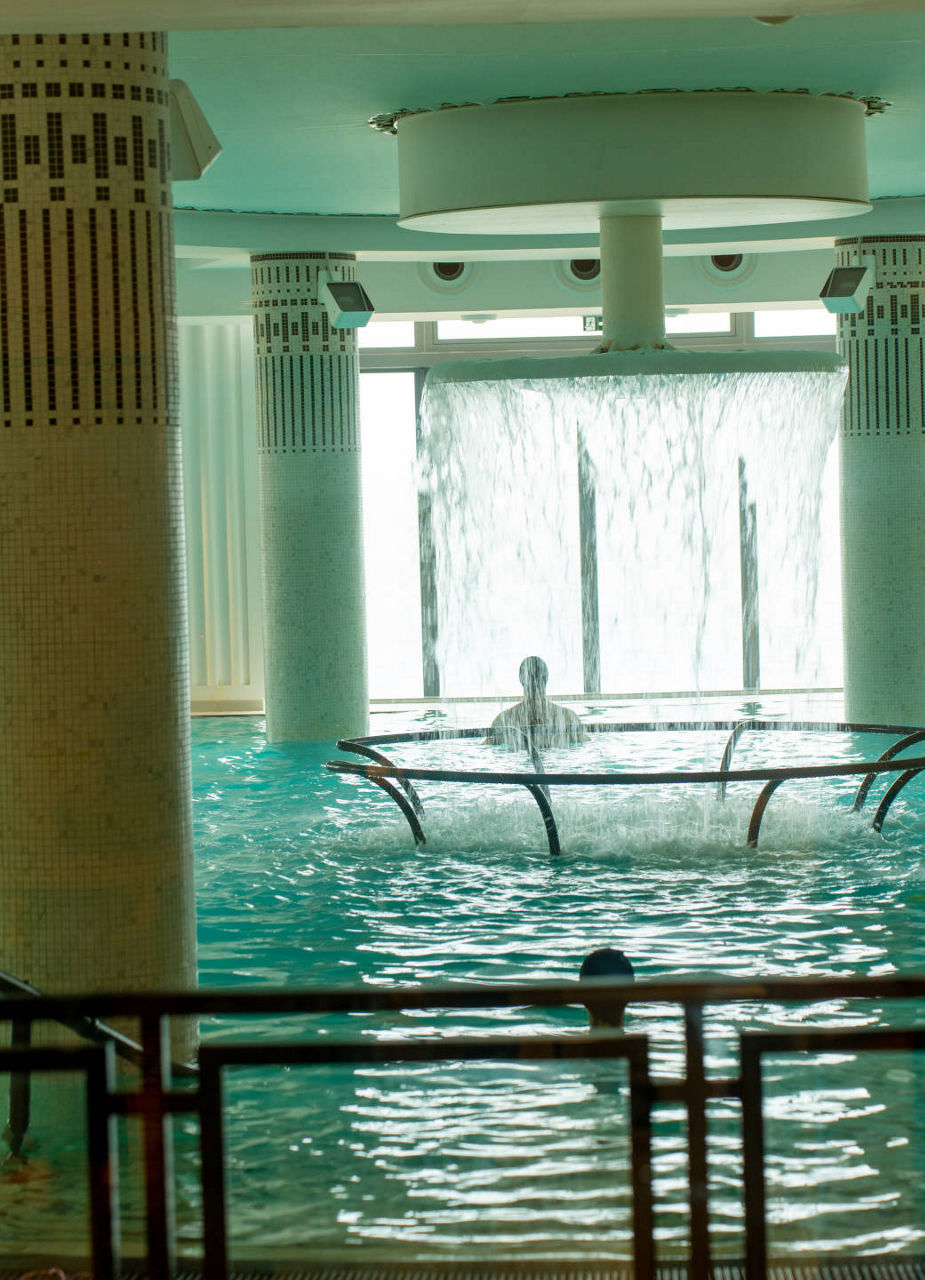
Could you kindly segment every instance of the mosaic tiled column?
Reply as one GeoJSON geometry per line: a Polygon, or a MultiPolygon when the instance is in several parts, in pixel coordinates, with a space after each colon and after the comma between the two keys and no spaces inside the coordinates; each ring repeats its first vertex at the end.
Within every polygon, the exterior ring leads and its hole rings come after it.
{"type": "Polygon", "coordinates": [[[270,740],[319,741],[366,733],[368,722],[363,536],[357,408],[358,370],[356,330],[330,328],[328,313],[319,300],[319,272],[329,272],[334,279],[355,280],[353,255],[305,253],[252,256],[258,412],[258,444],[265,609],[265,667],[267,730],[270,740]]]}
{"type": "Polygon", "coordinates": [[[173,988],[191,985],[195,976],[189,785],[188,713],[179,439],[175,400],[171,207],[165,38],[159,33],[0,36],[0,571],[0,966],[48,990],[173,988]]]}
{"type": "Polygon", "coordinates": [[[876,277],[864,312],[839,317],[839,343],[851,366],[840,443],[846,714],[851,721],[925,724],[925,416],[925,367],[922,320],[925,309],[925,235],[850,239],[836,242],[838,265],[870,265],[876,277]]]}

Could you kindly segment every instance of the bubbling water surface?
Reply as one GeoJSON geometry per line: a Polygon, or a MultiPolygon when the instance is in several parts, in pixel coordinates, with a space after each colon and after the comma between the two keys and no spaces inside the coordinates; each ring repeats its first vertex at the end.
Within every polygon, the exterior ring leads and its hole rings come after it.
{"type": "MultiPolygon", "coordinates": [[[[767,811],[758,851],[743,847],[756,785],[732,788],[724,805],[705,787],[552,792],[564,853],[552,861],[533,800],[511,789],[422,784],[428,845],[416,849],[396,807],[367,783],[320,771],[332,749],[267,746],[257,723],[214,720],[196,724],[196,808],[202,981],[208,985],[402,984],[429,981],[515,982],[574,978],[582,956],[599,945],[618,945],[632,957],[638,977],[871,974],[923,969],[925,823],[911,796],[898,802],[882,837],[850,811],[851,780],[785,784],[767,811]]],[[[387,1065],[233,1074],[226,1107],[233,1243],[240,1256],[311,1251],[312,1256],[617,1258],[631,1255],[626,1080],[623,1065],[590,1062],[387,1065]]],[[[767,1066],[769,1218],[773,1252],[792,1254],[914,1252],[923,1239],[922,1074],[917,1055],[773,1057],[767,1066]]],[[[577,1033],[587,1025],[583,1008],[343,1016],[246,1026],[246,1034],[412,1038],[466,1034],[577,1033]]],[[[708,1014],[708,1073],[735,1074],[737,1034],[746,1028],[920,1024],[921,1010],[828,999],[809,1006],[731,1005],[708,1014]]],[[[614,734],[547,757],[547,768],[717,768],[722,733],[614,734]]],[[[742,1254],[740,1120],[736,1103],[710,1103],[711,1197],[715,1248],[728,1257],[742,1254]]],[[[683,1109],[657,1107],[654,1145],[658,1244],[665,1257],[685,1247],[688,1233],[683,1109]]],[[[739,742],[737,765],[871,758],[884,742],[838,735],[751,734],[739,742]]],[[[666,1079],[683,1072],[683,1029],[678,1011],[666,1006],[633,1006],[626,1029],[649,1035],[654,1074],[666,1079]]],[[[401,747],[400,761],[463,768],[525,768],[519,754],[468,741],[401,747]]],[[[180,1167],[192,1187],[192,1132],[180,1133],[180,1167]]],[[[224,1022],[204,1035],[245,1034],[245,1026],[224,1022]]],[[[193,1214],[184,1229],[191,1247],[199,1231],[193,1214]]]]}

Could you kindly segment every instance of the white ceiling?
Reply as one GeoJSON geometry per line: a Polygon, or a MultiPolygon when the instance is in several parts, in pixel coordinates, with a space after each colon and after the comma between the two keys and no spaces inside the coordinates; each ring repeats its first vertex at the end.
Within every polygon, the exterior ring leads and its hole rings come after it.
{"type": "MultiPolygon", "coordinates": [[[[699,89],[739,87],[880,96],[894,105],[866,122],[870,195],[911,205],[925,190],[925,0],[466,0],[182,0],[40,0],[0,0],[0,30],[28,30],[66,31],[168,28],[171,75],[189,82],[224,150],[200,181],[175,183],[175,203],[180,209],[222,211],[223,236],[196,228],[187,244],[263,246],[271,236],[306,237],[306,228],[267,217],[234,240],[226,214],[310,216],[322,225],[329,246],[349,235],[354,248],[398,256],[416,242],[414,233],[393,228],[398,206],[396,139],[369,129],[368,118],[400,108],[435,108],[445,103],[490,102],[502,97],[668,88],[699,89]],[[781,25],[764,25],[747,15],[798,11],[800,16],[781,25]]],[[[504,250],[514,237],[495,237],[497,250],[504,250]]],[[[437,256],[431,243],[420,256],[437,256]]]]}
{"type": "Polygon", "coordinates": [[[456,0],[159,0],[156,9],[146,0],[30,0],[26,10],[20,0],[0,0],[0,32],[36,31],[71,32],[149,29],[185,30],[325,26],[444,25],[541,23],[582,22],[606,22],[632,19],[659,21],[696,18],[738,18],[763,16],[878,14],[923,11],[923,0],[568,0],[565,6],[561,0],[470,0],[463,6],[456,0]]]}

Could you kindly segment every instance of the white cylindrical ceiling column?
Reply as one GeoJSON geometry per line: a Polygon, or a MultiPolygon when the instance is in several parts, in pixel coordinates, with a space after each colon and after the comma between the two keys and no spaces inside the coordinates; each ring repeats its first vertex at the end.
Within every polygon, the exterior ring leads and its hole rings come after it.
{"type": "Polygon", "coordinates": [[[925,305],[925,235],[841,240],[836,247],[838,265],[870,265],[876,278],[863,312],[839,316],[839,346],[851,366],[840,443],[842,557],[846,715],[851,721],[925,725],[925,665],[922,661],[922,639],[925,616],[925,351],[922,328],[925,305]]]}
{"type": "Polygon", "coordinates": [[[0,35],[0,167],[0,369],[0,547],[0,822],[3,888],[0,898],[0,966],[48,990],[176,989],[196,982],[192,869],[186,619],[173,294],[173,251],[165,36],[146,33],[0,35]]]}
{"type": "Polygon", "coordinates": [[[600,220],[600,248],[603,333],[602,349],[622,350],[643,347],[664,347],[665,343],[662,231],[661,219],[658,215],[642,216],[605,217],[600,220]]]}
{"type": "Polygon", "coordinates": [[[319,295],[319,272],[343,281],[356,279],[353,254],[294,253],[257,255],[251,258],[254,306],[258,415],[258,447],[265,615],[265,677],[268,738],[274,741],[320,741],[365,734],[368,727],[363,531],[357,402],[358,384],[357,338],[355,329],[333,329],[319,295]]]}

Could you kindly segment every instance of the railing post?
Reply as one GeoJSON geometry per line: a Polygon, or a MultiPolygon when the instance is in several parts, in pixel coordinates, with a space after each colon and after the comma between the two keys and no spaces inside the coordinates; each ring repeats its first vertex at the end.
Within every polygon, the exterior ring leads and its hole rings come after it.
{"type": "MultiPolygon", "coordinates": [[[[23,1143],[30,1124],[31,1102],[31,1072],[12,1072],[10,1078],[9,1091],[9,1122],[5,1136],[7,1140],[11,1156],[19,1158],[22,1154],[23,1143]]],[[[11,1048],[15,1050],[30,1048],[32,1026],[31,1021],[15,1019],[11,1025],[11,1048]]]]}
{"type": "Polygon", "coordinates": [[[743,1141],[743,1178],[746,1248],[745,1268],[746,1280],[765,1280],[767,1267],[767,1244],[763,1098],[760,1048],[746,1032],[740,1035],[740,1056],[743,1141]]]}
{"type": "Polygon", "coordinates": [[[228,1267],[223,1124],[223,1093],[221,1065],[213,1060],[207,1048],[200,1052],[200,1075],[199,1098],[201,1166],[204,1250],[203,1265],[203,1280],[226,1280],[228,1267]]]}
{"type": "Polygon", "coordinates": [[[115,1137],[115,1119],[110,1106],[114,1075],[114,1053],[111,1043],[97,1049],[98,1059],[87,1071],[87,1141],[90,1182],[90,1220],[93,1280],[116,1280],[120,1272],[118,1249],[118,1158],[115,1137]]]}
{"type": "Polygon", "coordinates": [[[686,1073],[685,1088],[688,1124],[689,1190],[691,1261],[690,1273],[691,1280],[708,1280],[711,1272],[707,1178],[707,1158],[706,1085],[703,1042],[703,1004],[685,1002],[684,1009],[686,1056],[686,1073]]]}
{"type": "Polygon", "coordinates": [[[639,1048],[634,1047],[628,1058],[630,1090],[630,1107],[633,1196],[634,1276],[640,1280],[654,1280],[656,1264],[654,1246],[654,1224],[651,1141],[652,1131],[652,1087],[649,1069],[648,1044],[646,1037],[638,1036],[639,1048]]]}
{"type": "Polygon", "coordinates": [[[746,845],[750,848],[757,848],[760,828],[765,810],[771,797],[784,780],[783,778],[775,778],[766,783],[759,794],[752,813],[746,837],[746,845]]]}
{"type": "Polygon", "coordinates": [[[145,1174],[147,1259],[151,1280],[171,1280],[174,1262],[174,1219],[171,1121],[164,1108],[164,1092],[169,1082],[170,1065],[168,1020],[160,1014],[146,1014],[141,1017],[141,1040],[143,1049],[141,1113],[145,1174]]]}

